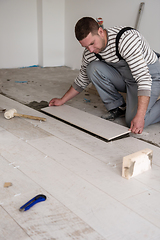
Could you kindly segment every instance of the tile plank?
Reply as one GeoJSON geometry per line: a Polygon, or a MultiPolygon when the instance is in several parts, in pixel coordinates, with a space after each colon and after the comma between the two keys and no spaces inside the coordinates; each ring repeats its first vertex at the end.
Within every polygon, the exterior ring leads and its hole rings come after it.
{"type": "Polygon", "coordinates": [[[38,127],[41,128],[55,136],[77,148],[82,150],[107,164],[113,164],[113,165],[121,163],[121,159],[125,156],[141,150],[147,148],[149,148],[153,150],[153,163],[159,166],[160,166],[159,155],[160,151],[159,147],[153,145],[147,142],[145,142],[130,136],[122,139],[108,142],[103,141],[88,134],[65,124],[61,122],[51,118],[47,118],[47,123],[45,124],[38,124],[38,127]]]}
{"type": "MultiPolygon", "coordinates": [[[[158,175],[159,169],[158,164],[159,148],[154,147],[153,161],[157,168],[156,172],[151,170],[150,174],[150,178],[155,177],[155,182],[148,184],[148,180],[149,176],[142,174],[140,179],[136,178],[129,181],[121,178],[121,166],[122,156],[137,150],[146,144],[138,140],[131,137],[109,143],[105,143],[100,140],[81,132],[80,131],[47,116],[47,122],[43,124],[38,123],[37,135],[33,139],[32,132],[29,132],[29,140],[22,139],[16,132],[10,132],[9,126],[1,125],[0,148],[1,161],[0,172],[2,178],[1,187],[5,181],[11,181],[14,183],[12,187],[5,189],[0,188],[1,206],[34,240],[55,238],[60,239],[89,239],[128,240],[128,235],[130,240],[141,239],[156,240],[160,238],[160,227],[153,222],[159,220],[150,207],[148,212],[148,216],[143,215],[144,211],[138,212],[136,206],[130,209],[130,204],[127,200],[142,194],[140,201],[144,200],[147,193],[151,190],[156,181],[158,191],[158,175]],[[41,203],[22,215],[18,210],[21,205],[40,192],[45,193],[48,197],[48,201],[41,203]],[[46,135],[42,136],[40,133],[43,128],[46,135]],[[148,219],[153,215],[152,222],[148,219]],[[18,191],[22,195],[17,195],[18,191]],[[4,161],[6,161],[6,168],[4,162],[4,161]]],[[[22,120],[19,134],[23,133],[23,121],[34,124],[29,120],[22,120]]],[[[152,198],[151,203],[147,202],[147,206],[154,204],[156,197],[159,199],[158,194],[152,198]]],[[[25,109],[27,115],[28,108],[17,103],[18,109],[25,109]]],[[[18,121],[14,121],[13,127],[18,130],[18,121]]],[[[155,204],[154,212],[159,207],[155,204]]],[[[24,129],[28,129],[24,123],[24,129]]]]}
{"type": "Polygon", "coordinates": [[[13,164],[9,165],[7,161],[0,155],[0,177],[1,175],[0,184],[0,209],[1,219],[0,217],[1,228],[0,232],[1,234],[1,238],[8,240],[14,239],[19,240],[24,239],[28,240],[29,239],[37,240],[48,239],[55,239],[59,240],[64,239],[76,239],[81,240],[85,239],[90,240],[94,239],[97,240],[104,240],[104,238],[75,214],[42,188],[21,171],[20,172],[20,168],[15,169],[13,164]],[[38,194],[43,194],[47,196],[47,200],[43,202],[37,204],[27,211],[25,212],[20,212],[19,209],[22,205],[38,194]],[[7,189],[2,187],[3,180],[8,178],[12,181],[13,185],[7,189]],[[15,194],[19,192],[21,194],[15,194]],[[10,227],[6,227],[9,225],[10,223],[10,227]],[[13,233],[16,231],[16,234],[13,233]]]}
{"type": "Polygon", "coordinates": [[[65,120],[65,121],[81,128],[105,139],[110,140],[123,135],[129,133],[128,128],[103,119],[101,118],[88,113],[72,107],[67,105],[61,105],[63,106],[55,107],[51,107],[43,108],[42,111],[50,114],[59,118],[60,119],[65,120]]]}
{"type": "Polygon", "coordinates": [[[0,206],[0,239],[3,240],[31,240],[31,238],[25,232],[14,220],[3,208],[4,207],[0,206]]]}
{"type": "MultiPolygon", "coordinates": [[[[106,147],[108,154],[106,157],[106,162],[110,162],[110,164],[107,164],[75,147],[53,136],[52,137],[42,138],[38,140],[27,141],[27,145],[25,141],[19,140],[7,131],[3,133],[3,139],[4,140],[0,139],[0,147],[1,155],[8,159],[12,159],[13,164],[20,166],[20,170],[23,165],[27,170],[30,165],[30,171],[28,172],[33,171],[34,166],[34,173],[37,172],[37,168],[39,169],[39,173],[45,168],[47,163],[50,162],[50,158],[55,162],[70,171],[84,179],[108,194],[118,200],[123,199],[150,189],[151,188],[145,185],[146,184],[141,183],[134,179],[130,182],[125,179],[121,177],[122,171],[122,154],[120,151],[118,157],[115,153],[115,147],[111,148],[107,143],[106,147]],[[117,158],[117,163],[113,162],[112,163],[112,159],[117,158]]],[[[54,165],[52,167],[54,170],[54,165]]]]}
{"type": "MultiPolygon", "coordinates": [[[[13,156],[12,161],[15,160],[19,167],[17,170],[23,173],[31,180],[39,186],[44,189],[43,193],[45,192],[52,196],[61,203],[95,231],[100,237],[110,240],[128,240],[128,234],[131,240],[135,240],[135,236],[138,234],[138,239],[151,239],[156,240],[158,235],[160,237],[160,229],[150,223],[110,196],[106,193],[62,165],[49,156],[45,158],[45,154],[29,145],[29,142],[20,141],[18,146],[16,141],[16,137],[12,139],[7,132],[6,136],[3,147],[0,145],[0,151],[2,156],[10,162],[11,156],[13,156]],[[9,146],[6,152],[5,144],[9,146]],[[144,232],[148,237],[144,237],[144,232]],[[26,154],[30,152],[31,154],[26,154]],[[134,232],[132,231],[134,227],[134,232]]],[[[36,240],[38,235],[41,240],[43,235],[39,230],[42,223],[42,231],[44,228],[43,223],[40,222],[40,226],[37,222],[33,225],[37,227],[38,232],[35,238],[36,240]]],[[[16,209],[22,204],[15,202],[16,209]]],[[[34,240],[35,231],[28,229],[33,232],[32,235],[34,240]]],[[[62,157],[66,159],[63,151],[61,151],[62,157]]],[[[46,230],[47,234],[49,234],[51,230],[46,230]]],[[[25,194],[22,195],[24,201],[25,194]]],[[[14,218],[19,219],[19,217],[14,216],[14,218]]],[[[52,153],[56,154],[55,149],[52,153]]],[[[8,206],[12,207],[13,203],[8,206]]],[[[70,235],[70,239],[74,239],[70,235]]],[[[93,173],[96,177],[96,172],[93,173]]],[[[43,144],[46,140],[44,138],[43,144]]],[[[82,238],[84,240],[84,234],[82,238]]],[[[64,239],[67,239],[65,235],[64,239]]],[[[93,240],[94,238],[88,238],[93,240]]],[[[39,209],[37,204],[37,208],[39,209]]],[[[40,215],[41,219],[42,215],[40,215]]]]}
{"type": "Polygon", "coordinates": [[[151,171],[148,171],[143,174],[141,174],[135,178],[137,179],[135,180],[139,180],[137,181],[144,183],[142,184],[146,184],[149,187],[159,192],[160,192],[160,166],[158,166],[154,164],[153,163],[151,171]]]}
{"type": "Polygon", "coordinates": [[[115,147],[110,147],[110,145],[106,144],[107,155],[106,156],[106,163],[100,161],[94,157],[87,154],[79,149],[77,149],[69,144],[53,136],[46,138],[44,142],[43,139],[29,141],[29,145],[30,144],[37,149],[42,151],[46,155],[55,160],[55,161],[84,179],[103,191],[107,193],[111,196],[118,200],[124,199],[128,197],[150,189],[148,186],[139,182],[134,179],[130,182],[123,178],[122,177],[122,165],[123,157],[119,157],[125,154],[119,148],[119,155],[115,151],[115,147]],[[112,158],[117,160],[116,164],[112,162],[112,158]]]}
{"type": "Polygon", "coordinates": [[[150,222],[159,228],[160,228],[160,210],[159,206],[160,198],[160,192],[158,192],[154,190],[150,190],[145,192],[129,198],[124,200],[123,202],[125,206],[129,207],[131,209],[135,212],[137,213],[144,218],[149,222],[150,222]]]}

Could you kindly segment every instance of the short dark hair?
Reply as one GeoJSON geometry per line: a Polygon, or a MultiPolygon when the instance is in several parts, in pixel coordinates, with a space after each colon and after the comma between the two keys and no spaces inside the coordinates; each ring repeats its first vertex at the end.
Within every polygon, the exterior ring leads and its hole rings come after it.
{"type": "Polygon", "coordinates": [[[95,19],[94,19],[90,17],[84,17],[82,18],[76,23],[75,28],[75,35],[78,41],[80,41],[87,37],[88,34],[91,33],[94,35],[97,34],[99,27],[99,26],[95,19]]]}

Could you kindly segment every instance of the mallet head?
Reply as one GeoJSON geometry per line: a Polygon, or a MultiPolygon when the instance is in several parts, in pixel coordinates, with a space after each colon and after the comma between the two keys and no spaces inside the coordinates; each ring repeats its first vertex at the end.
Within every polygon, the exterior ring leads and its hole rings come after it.
{"type": "Polygon", "coordinates": [[[15,109],[11,109],[9,110],[4,113],[4,117],[7,119],[10,119],[14,117],[14,113],[17,113],[17,110],[15,109]]]}

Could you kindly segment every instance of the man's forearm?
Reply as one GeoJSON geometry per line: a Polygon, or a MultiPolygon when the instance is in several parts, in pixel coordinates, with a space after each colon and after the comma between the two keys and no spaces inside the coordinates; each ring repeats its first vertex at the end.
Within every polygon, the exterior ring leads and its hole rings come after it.
{"type": "Polygon", "coordinates": [[[136,115],[140,116],[144,118],[145,118],[145,116],[148,106],[150,98],[151,97],[145,96],[138,96],[138,103],[137,114],[136,115]]]}
{"type": "Polygon", "coordinates": [[[80,93],[71,86],[69,90],[66,92],[62,98],[54,98],[50,100],[49,105],[50,106],[60,106],[64,104],[66,102],[74,97],[80,93]]]}
{"type": "Polygon", "coordinates": [[[61,99],[63,103],[63,104],[73,98],[80,93],[71,86],[69,89],[64,95],[61,99]]]}

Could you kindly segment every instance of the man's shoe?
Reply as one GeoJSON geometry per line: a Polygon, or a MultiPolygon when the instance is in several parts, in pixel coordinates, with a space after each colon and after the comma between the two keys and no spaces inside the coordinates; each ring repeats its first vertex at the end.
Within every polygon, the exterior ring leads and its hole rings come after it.
{"type": "Polygon", "coordinates": [[[101,118],[108,120],[115,120],[116,118],[125,116],[125,110],[122,110],[122,109],[118,107],[119,108],[116,108],[107,112],[106,114],[101,116],[101,118]]]}

